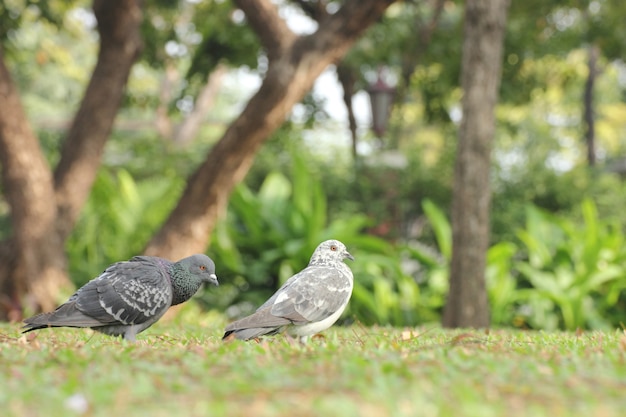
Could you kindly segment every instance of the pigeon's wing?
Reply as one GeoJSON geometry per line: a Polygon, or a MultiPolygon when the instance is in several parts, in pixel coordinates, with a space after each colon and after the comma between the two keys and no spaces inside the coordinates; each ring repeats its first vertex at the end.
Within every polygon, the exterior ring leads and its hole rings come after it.
{"type": "Polygon", "coordinates": [[[350,297],[352,288],[352,281],[345,273],[333,267],[309,266],[295,276],[291,284],[278,291],[271,309],[271,315],[280,318],[284,318],[296,324],[301,324],[320,321],[330,316],[346,304],[350,297]]]}
{"type": "Polygon", "coordinates": [[[289,278],[273,295],[260,306],[258,307],[256,311],[260,311],[264,309],[269,306],[272,306],[279,295],[293,284],[293,282],[299,278],[301,273],[298,273],[289,278]]]}
{"type": "Polygon", "coordinates": [[[109,267],[97,278],[91,281],[79,290],[74,299],[77,309],[86,315],[95,318],[103,325],[116,324],[130,325],[139,324],[158,319],[171,305],[172,297],[172,289],[166,270],[156,261],[148,257],[135,257],[130,261],[117,263],[109,267]]]}

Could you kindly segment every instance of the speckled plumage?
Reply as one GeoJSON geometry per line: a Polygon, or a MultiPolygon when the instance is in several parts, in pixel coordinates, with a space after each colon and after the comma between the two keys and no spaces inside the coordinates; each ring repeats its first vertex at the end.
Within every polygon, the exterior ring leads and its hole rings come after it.
{"type": "Polygon", "coordinates": [[[286,330],[288,334],[298,337],[303,341],[309,336],[321,332],[334,324],[342,314],[350,299],[353,286],[353,275],[351,270],[342,260],[347,259],[354,259],[342,242],[335,240],[328,240],[320,244],[315,250],[307,267],[287,280],[283,286],[251,315],[229,324],[226,328],[223,339],[229,340],[233,338],[248,340],[264,335],[275,334],[286,330]]]}
{"type": "Polygon", "coordinates": [[[108,335],[121,336],[128,341],[134,341],[137,334],[146,329],[160,319],[170,306],[182,303],[191,298],[204,282],[218,285],[214,263],[207,255],[197,254],[173,263],[159,257],[137,256],[127,261],[116,263],[110,266],[101,274],[76,291],[67,301],[52,312],[40,314],[25,320],[24,332],[50,327],[88,327],[108,335]]]}

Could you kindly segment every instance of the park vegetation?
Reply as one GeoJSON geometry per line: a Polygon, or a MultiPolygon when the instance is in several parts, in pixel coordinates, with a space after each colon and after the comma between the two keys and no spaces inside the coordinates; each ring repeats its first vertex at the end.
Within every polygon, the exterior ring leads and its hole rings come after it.
{"type": "Polygon", "coordinates": [[[625,408],[626,290],[626,158],[626,3],[622,0],[403,0],[296,0],[66,1],[0,0],[0,164],[2,168],[0,211],[0,408],[3,416],[169,416],[173,415],[286,416],[622,416],[625,408]],[[21,335],[22,316],[52,308],[111,263],[145,252],[175,259],[190,252],[207,252],[215,261],[221,286],[200,291],[192,301],[174,309],[131,344],[85,329],[48,329],[21,335]],[[354,256],[355,286],[350,304],[340,323],[303,345],[281,336],[248,342],[224,343],[221,339],[226,323],[253,310],[293,273],[303,269],[316,245],[329,237],[343,241],[354,256]],[[360,104],[379,74],[396,88],[387,131],[374,134],[360,104]],[[490,70],[489,106],[464,99],[464,90],[476,87],[476,73],[490,70]],[[471,51],[491,32],[505,35],[489,63],[471,51]],[[461,121],[465,115],[482,115],[494,131],[478,138],[461,121]],[[480,321],[458,321],[453,313],[478,307],[480,321]],[[479,219],[479,242],[458,238],[460,226],[465,237],[479,219]],[[467,301],[464,279],[487,299],[467,301]],[[477,180],[458,174],[469,166],[481,176],[477,180]],[[489,210],[477,213],[476,201],[489,201],[489,210]],[[481,264],[466,271],[467,260],[478,259],[481,264]],[[453,259],[469,249],[475,256],[453,259]],[[449,305],[455,290],[461,302],[449,305]]]}
{"type": "MultiPolygon", "coordinates": [[[[364,125],[338,120],[328,113],[317,89],[305,96],[282,124],[274,122],[241,183],[222,185],[233,188],[206,237],[185,245],[207,251],[216,262],[222,287],[202,294],[197,300],[205,310],[220,310],[230,317],[245,314],[306,263],[314,246],[330,236],[344,241],[358,259],[350,265],[358,278],[345,323],[410,326],[441,321],[448,292],[453,243],[451,218],[458,136],[463,6],[454,0],[394,3],[355,44],[335,65],[343,90],[362,95],[382,64],[395,79],[398,88],[387,134],[376,138],[364,125]],[[389,165],[388,155],[402,163],[389,165]]],[[[622,2],[608,0],[595,2],[513,2],[508,10],[500,92],[490,170],[492,208],[485,270],[491,325],[538,329],[603,329],[621,327],[626,313],[625,226],[622,211],[626,198],[622,174],[626,114],[623,54],[622,2]]],[[[111,263],[144,252],[175,255],[171,240],[159,240],[189,187],[189,180],[203,165],[207,174],[219,168],[218,159],[204,158],[228,134],[251,93],[241,85],[281,63],[279,33],[258,37],[258,22],[247,22],[232,3],[207,1],[145,5],[142,21],[130,22],[143,44],[128,60],[128,85],[117,114],[110,113],[111,135],[100,135],[102,154],[82,205],[58,206],[63,257],[58,267],[66,271],[74,287],[82,285],[111,263]]],[[[63,167],[68,138],[89,127],[75,124],[68,137],[66,127],[78,108],[97,56],[98,40],[88,2],[66,3],[3,2],[3,55],[38,141],[46,165],[63,167]]],[[[321,20],[335,7],[315,8],[324,2],[285,2],[283,11],[321,20]]],[[[6,204],[2,206],[2,235],[10,244],[15,227],[6,204]]],[[[72,288],[49,301],[50,306],[63,298],[72,288]]],[[[64,192],[59,181],[55,200],[64,192]]],[[[65,177],[61,169],[51,181],[65,177]]]]}

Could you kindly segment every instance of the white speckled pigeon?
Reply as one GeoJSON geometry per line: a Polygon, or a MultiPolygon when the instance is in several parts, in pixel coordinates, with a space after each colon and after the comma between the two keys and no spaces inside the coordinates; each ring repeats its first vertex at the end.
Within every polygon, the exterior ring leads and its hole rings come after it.
{"type": "Polygon", "coordinates": [[[110,266],[101,274],[76,291],[67,301],[52,312],[40,314],[25,320],[24,333],[48,327],[88,327],[108,335],[120,336],[129,341],[134,341],[137,334],[143,331],[160,319],[170,306],[182,303],[190,299],[204,282],[218,285],[214,263],[207,255],[198,254],[173,262],[157,257],[137,256],[127,261],[116,263],[110,266]]]}
{"type": "Polygon", "coordinates": [[[350,299],[353,287],[353,275],[349,267],[342,261],[347,258],[353,260],[353,256],[347,251],[344,244],[336,240],[328,240],[320,244],[315,250],[307,267],[287,280],[283,286],[251,315],[229,324],[225,329],[224,340],[238,339],[247,340],[264,335],[272,335],[286,330],[289,335],[297,337],[304,343],[309,336],[320,332],[332,326],[342,314],[350,299]]]}

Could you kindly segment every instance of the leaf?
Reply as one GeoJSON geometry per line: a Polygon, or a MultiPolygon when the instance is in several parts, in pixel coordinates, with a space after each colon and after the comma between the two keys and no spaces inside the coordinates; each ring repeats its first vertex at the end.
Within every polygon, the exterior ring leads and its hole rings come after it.
{"type": "Polygon", "coordinates": [[[258,193],[258,198],[262,206],[266,213],[274,215],[279,213],[286,203],[292,192],[292,187],[288,179],[281,172],[271,172],[263,182],[258,193]]]}
{"type": "Polygon", "coordinates": [[[443,212],[433,203],[427,199],[422,202],[423,209],[433,228],[440,251],[446,260],[451,260],[452,252],[452,234],[450,224],[443,212]]]}

